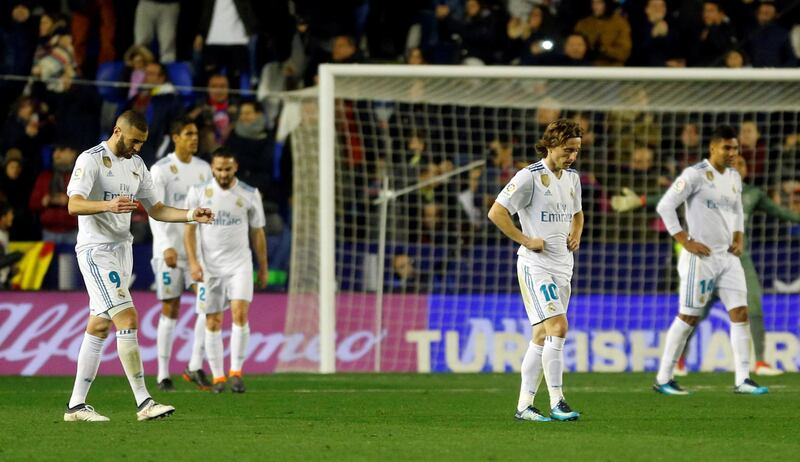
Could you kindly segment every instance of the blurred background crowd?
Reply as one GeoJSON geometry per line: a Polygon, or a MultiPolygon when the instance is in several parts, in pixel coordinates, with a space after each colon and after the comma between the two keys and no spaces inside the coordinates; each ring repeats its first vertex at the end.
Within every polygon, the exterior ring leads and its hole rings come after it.
{"type": "MultiPolygon", "coordinates": [[[[392,0],[29,0],[0,0],[0,127],[0,257],[9,240],[46,240],[66,245],[75,242],[77,220],[66,212],[66,187],[76,156],[109,135],[116,115],[129,108],[144,113],[150,124],[149,138],[141,154],[148,166],[171,151],[169,127],[179,116],[193,117],[200,131],[200,157],[224,144],[238,154],[240,165],[239,177],[264,192],[271,266],[285,270],[289,260],[292,178],[291,144],[275,141],[281,103],[272,94],[315,85],[321,62],[548,66],[797,67],[800,54],[800,1],[708,0],[392,0]]],[[[344,174],[353,173],[352,183],[373,194],[388,170],[407,183],[432,178],[478,157],[486,159],[486,167],[420,191],[406,200],[415,242],[436,242],[436,230],[458,228],[459,239],[470,241],[477,230],[486,226],[484,210],[517,169],[533,161],[532,145],[544,125],[558,117],[575,117],[587,130],[579,167],[583,176],[590,232],[587,239],[623,240],[663,232],[651,211],[644,210],[622,217],[609,215],[609,197],[627,185],[642,194],[658,194],[682,168],[703,158],[706,138],[716,122],[701,114],[672,114],[631,111],[583,113],[563,110],[555,100],[535,110],[475,114],[463,108],[437,108],[422,116],[419,106],[399,107],[390,114],[346,104],[340,107],[348,149],[344,174]],[[469,147],[457,145],[466,136],[443,113],[459,114],[475,120],[515,120],[508,126],[471,130],[469,147]],[[388,127],[391,143],[372,142],[366,127],[388,127]]],[[[800,211],[797,152],[799,145],[797,114],[743,115],[725,121],[737,126],[751,182],[768,190],[775,201],[800,211]]],[[[151,239],[144,212],[135,214],[132,230],[137,244],[151,239]]],[[[353,221],[369,219],[370,205],[353,206],[353,221]]],[[[397,271],[409,262],[399,261],[397,271]]]]}

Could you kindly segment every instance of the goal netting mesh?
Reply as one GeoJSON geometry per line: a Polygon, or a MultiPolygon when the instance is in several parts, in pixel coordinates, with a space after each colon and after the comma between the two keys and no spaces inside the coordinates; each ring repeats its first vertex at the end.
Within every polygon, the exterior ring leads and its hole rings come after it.
{"type": "MultiPolygon", "coordinates": [[[[495,197],[517,170],[538,160],[534,147],[547,123],[562,116],[579,120],[585,132],[576,167],[582,178],[585,230],[575,263],[566,357],[569,371],[654,371],[665,331],[677,311],[676,249],[655,211],[654,202],[683,169],[707,157],[709,135],[718,124],[735,126],[749,171],[746,182],[766,192],[765,198],[789,211],[800,212],[800,78],[727,80],[680,78],[669,72],[659,79],[627,79],[516,77],[474,77],[462,66],[447,77],[391,76],[335,76],[335,139],[319,140],[317,93],[286,95],[281,129],[287,133],[294,159],[293,242],[288,313],[280,370],[318,370],[320,232],[335,234],[336,371],[349,371],[485,371],[517,371],[531,334],[515,275],[516,245],[504,236],[485,217],[495,197]],[[326,141],[335,145],[335,190],[335,228],[320,230],[318,177],[320,145],[326,141]],[[612,209],[612,199],[626,188],[629,195],[648,196],[651,205],[621,213],[612,209]],[[404,192],[388,200],[383,265],[381,261],[380,207],[376,202],[383,190],[404,192]],[[459,172],[459,168],[478,160],[482,166],[459,172]]],[[[786,369],[797,370],[800,297],[800,225],[767,213],[760,203],[747,226],[747,243],[762,285],[767,359],[786,369]]],[[[726,370],[732,367],[726,312],[718,302],[689,345],[688,366],[695,370],[726,370]]]]}

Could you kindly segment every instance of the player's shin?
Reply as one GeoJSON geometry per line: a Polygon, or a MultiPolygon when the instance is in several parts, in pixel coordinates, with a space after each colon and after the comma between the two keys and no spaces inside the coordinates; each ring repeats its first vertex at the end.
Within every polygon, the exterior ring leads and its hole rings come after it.
{"type": "Polygon", "coordinates": [[[241,375],[243,364],[246,358],[247,347],[249,340],[250,333],[249,324],[245,324],[241,326],[234,323],[232,327],[231,336],[231,360],[230,375],[241,375]]]}
{"type": "Polygon", "coordinates": [[[101,353],[103,345],[105,339],[85,333],[80,349],[78,357],[76,377],[71,397],[68,405],[69,409],[85,403],[90,387],[96,376],[101,360],[101,353]]]}
{"type": "Polygon", "coordinates": [[[222,334],[221,330],[217,331],[212,331],[207,329],[205,336],[205,347],[207,357],[214,381],[216,381],[225,378],[224,369],[223,347],[222,334]]]}
{"type": "Polygon", "coordinates": [[[521,366],[521,384],[517,410],[521,412],[529,406],[533,404],[535,396],[542,379],[543,375],[542,359],[543,347],[532,342],[530,342],[521,366]]]}
{"type": "Polygon", "coordinates": [[[206,318],[205,314],[198,313],[196,317],[196,322],[194,328],[194,339],[191,358],[188,367],[190,371],[196,371],[202,369],[203,359],[205,352],[206,318]]]}
{"type": "Polygon", "coordinates": [[[116,332],[118,355],[135,397],[137,406],[144,402],[150,396],[146,388],[144,377],[143,368],[137,336],[137,329],[123,329],[116,332]]]}
{"type": "Polygon", "coordinates": [[[730,333],[731,344],[734,358],[735,368],[735,385],[741,385],[745,380],[749,378],[750,354],[750,327],[749,322],[731,322],[730,333]]]}
{"type": "Polygon", "coordinates": [[[674,368],[682,351],[683,351],[687,341],[694,327],[676,316],[667,333],[665,347],[662,355],[656,380],[658,384],[665,384],[672,380],[674,368]]]}
{"type": "Polygon", "coordinates": [[[157,330],[158,371],[157,381],[159,382],[170,377],[169,370],[169,365],[173,344],[176,320],[168,317],[162,314],[159,319],[157,330]]]}
{"type": "Polygon", "coordinates": [[[550,397],[550,407],[553,408],[563,399],[562,382],[563,378],[563,349],[565,341],[564,337],[546,336],[542,356],[542,361],[544,370],[544,374],[547,384],[550,397]]]}

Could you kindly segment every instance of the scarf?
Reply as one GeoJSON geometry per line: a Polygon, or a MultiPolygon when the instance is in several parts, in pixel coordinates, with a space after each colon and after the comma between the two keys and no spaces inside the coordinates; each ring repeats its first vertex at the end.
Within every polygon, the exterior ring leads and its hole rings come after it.
{"type": "Polygon", "coordinates": [[[250,123],[245,123],[241,121],[237,121],[234,128],[236,134],[241,137],[252,140],[260,140],[265,139],[267,135],[264,129],[265,125],[265,119],[263,115],[258,115],[254,121],[250,123]]]}

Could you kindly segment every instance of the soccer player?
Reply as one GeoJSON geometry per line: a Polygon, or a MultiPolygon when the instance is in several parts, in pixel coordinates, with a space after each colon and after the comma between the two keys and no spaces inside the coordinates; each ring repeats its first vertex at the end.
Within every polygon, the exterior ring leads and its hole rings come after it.
{"type": "MultiPolygon", "coordinates": [[[[157,298],[162,301],[162,314],[159,319],[157,334],[158,368],[158,388],[163,391],[174,391],[175,387],[170,377],[169,368],[175,329],[180,307],[180,298],[185,288],[192,286],[192,281],[188,271],[183,242],[183,225],[176,223],[163,223],[150,218],[149,222],[153,236],[153,256],[151,264],[155,277],[157,298]]],[[[212,177],[208,162],[193,156],[198,150],[198,128],[190,118],[180,118],[172,124],[171,135],[176,150],[158,161],[150,170],[156,190],[155,197],[167,206],[182,207],[190,186],[204,183],[212,177]]],[[[211,385],[202,367],[205,332],[205,315],[198,313],[195,324],[191,359],[183,375],[185,380],[193,382],[201,389],[208,389],[211,385]]]]}
{"type": "Polygon", "coordinates": [[[64,416],[65,421],[109,421],[86,403],[86,397],[100,365],[102,348],[112,322],[117,330],[116,334],[118,355],[133,392],[138,409],[137,419],[141,421],[167,416],[174,412],[174,407],[157,403],[151,397],[146,388],[137,337],[138,319],[128,287],[132,266],[132,237],[129,230],[131,215],[140,201],[151,217],[161,221],[207,223],[214,219],[211,210],[202,208],[188,210],[169,207],[155,199],[152,178],[138,154],[147,138],[148,128],[144,116],[132,111],[126,111],[117,120],[111,136],[99,145],[84,152],[78,157],[67,189],[69,214],[78,215],[79,228],[76,248],[77,258],[89,297],[90,313],[86,330],[79,352],[74,388],[64,416]]]}
{"type": "Polygon", "coordinates": [[[535,149],[543,159],[519,171],[500,193],[489,211],[489,219],[507,236],[520,245],[517,264],[517,274],[526,311],[533,329],[532,340],[523,359],[521,370],[522,382],[515,417],[520,420],[536,421],[560,420],[569,421],[578,419],[580,414],[570,408],[563,396],[562,381],[564,363],[563,351],[568,325],[566,313],[571,293],[571,282],[574,261],[572,253],[579,248],[584,221],[581,202],[581,186],[578,173],[569,167],[574,163],[581,147],[582,130],[576,121],[560,119],[549,124],[535,149]],[[544,373],[550,397],[550,418],[545,416],[532,404],[544,373]],[[513,213],[518,215],[522,229],[517,228],[512,219],[513,213]]]}
{"type": "MultiPolygon", "coordinates": [[[[784,374],[782,370],[774,367],[765,361],[765,332],[763,316],[762,299],[763,290],[752,259],[745,245],[740,258],[746,279],[748,316],[756,361],[755,370],[756,375],[771,376],[784,374]]],[[[758,210],[778,219],[800,224],[800,214],[792,211],[773,202],[763,190],[757,187],[744,183],[742,187],[742,200],[745,225],[749,222],[753,212],[758,210]]],[[[624,212],[636,209],[643,206],[655,205],[661,197],[660,195],[639,196],[627,188],[624,194],[612,197],[611,204],[614,209],[619,212],[624,212]]],[[[734,158],[733,166],[739,173],[742,179],[746,178],[748,174],[747,164],[743,156],[738,155],[734,158]]],[[[719,299],[715,292],[715,296],[709,297],[703,310],[701,318],[705,320],[713,304],[719,299]]],[[[675,370],[673,375],[687,375],[681,366],[682,355],[675,370]]]]}
{"type": "Polygon", "coordinates": [[[767,393],[767,388],[759,386],[749,378],[750,342],[745,275],[740,259],[744,246],[744,215],[742,201],[742,179],[738,172],[730,167],[737,155],[739,146],[735,131],[730,126],[719,126],[710,139],[709,157],[696,165],[686,168],[658,203],[657,210],[670,234],[683,248],[678,260],[678,271],[680,279],[679,312],[669,329],[654,388],[657,392],[668,395],[684,395],[689,394],[674,381],[673,370],[690,334],[700,319],[705,303],[715,289],[728,311],[731,322],[731,343],[734,356],[735,376],[734,393],[759,395],[767,393]],[[682,227],[675,209],[686,202],[686,217],[688,232],[682,227]]]}
{"type": "Polygon", "coordinates": [[[235,178],[238,164],[233,153],[225,148],[219,148],[213,153],[211,165],[213,180],[190,189],[185,203],[190,207],[214,207],[218,212],[211,226],[198,228],[194,225],[186,225],[184,240],[192,278],[199,283],[197,309],[206,314],[205,348],[213,379],[212,392],[222,393],[226,387],[223,359],[222,324],[224,311],[230,302],[233,321],[230,345],[231,356],[229,374],[232,393],[245,393],[242,371],[249,338],[248,312],[253,296],[253,263],[248,238],[252,243],[258,262],[258,281],[261,288],[265,287],[267,282],[267,249],[264,229],[265,219],[260,191],[235,178]]]}

